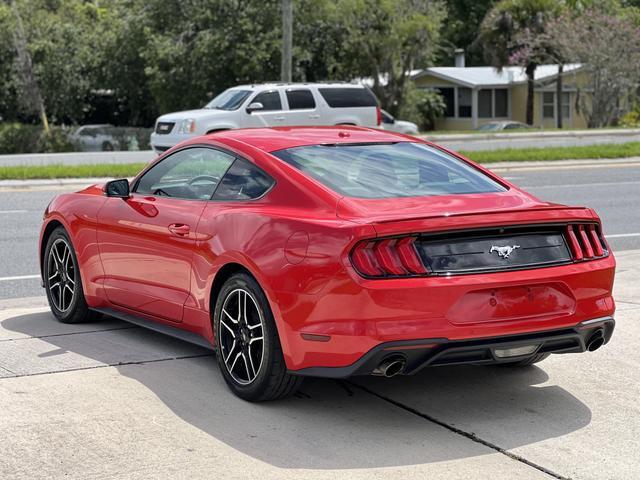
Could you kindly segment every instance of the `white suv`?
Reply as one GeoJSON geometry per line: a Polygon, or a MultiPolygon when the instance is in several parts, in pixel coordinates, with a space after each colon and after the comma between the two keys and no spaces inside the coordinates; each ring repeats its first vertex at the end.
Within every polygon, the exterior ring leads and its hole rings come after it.
{"type": "Polygon", "coordinates": [[[375,127],[381,124],[381,114],[376,98],[368,88],[357,84],[339,83],[273,84],[240,85],[229,89],[219,95],[202,109],[178,112],[163,115],[158,118],[150,140],[152,148],[157,152],[162,152],[183,141],[192,137],[222,130],[257,127],[288,126],[333,125],[343,124],[375,127]]]}

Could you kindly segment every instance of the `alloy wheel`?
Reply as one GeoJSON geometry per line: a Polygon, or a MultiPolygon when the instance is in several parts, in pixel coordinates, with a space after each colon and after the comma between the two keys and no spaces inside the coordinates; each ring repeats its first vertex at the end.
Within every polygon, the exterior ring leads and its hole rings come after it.
{"type": "Polygon", "coordinates": [[[247,385],[253,382],[259,373],[263,363],[264,351],[264,318],[256,300],[250,292],[240,287],[231,291],[225,298],[220,315],[218,333],[221,349],[220,355],[225,368],[235,382],[241,385],[247,385]]]}
{"type": "Polygon", "coordinates": [[[52,245],[48,255],[47,282],[51,298],[55,307],[61,312],[66,312],[73,303],[75,295],[76,277],[76,273],[69,244],[63,239],[59,238],[52,245]]]}

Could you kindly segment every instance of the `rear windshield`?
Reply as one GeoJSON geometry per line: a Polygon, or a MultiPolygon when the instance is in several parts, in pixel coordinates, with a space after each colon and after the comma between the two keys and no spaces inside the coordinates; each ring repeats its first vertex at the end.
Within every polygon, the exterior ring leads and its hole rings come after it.
{"type": "Polygon", "coordinates": [[[365,88],[319,88],[319,91],[324,99],[331,108],[364,107],[371,107],[377,105],[377,100],[371,91],[365,88]]]}
{"type": "Polygon", "coordinates": [[[390,144],[318,145],[297,147],[273,152],[275,156],[295,167],[340,194],[348,196],[368,199],[500,192],[507,189],[470,165],[436,148],[417,143],[402,142],[390,144]]]}
{"type": "Polygon", "coordinates": [[[228,89],[220,94],[207,104],[204,108],[210,109],[229,110],[229,111],[238,109],[249,95],[252,91],[244,90],[228,89]]]}

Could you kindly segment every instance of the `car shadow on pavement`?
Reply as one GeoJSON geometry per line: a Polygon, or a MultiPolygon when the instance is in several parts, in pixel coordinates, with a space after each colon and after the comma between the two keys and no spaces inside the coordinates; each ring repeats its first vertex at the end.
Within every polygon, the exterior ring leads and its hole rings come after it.
{"type": "Polygon", "coordinates": [[[40,346],[21,349],[19,341],[15,341],[16,355],[25,355],[25,361],[59,361],[67,369],[75,368],[72,361],[90,359],[92,364],[111,364],[121,375],[134,379],[147,388],[179,418],[242,453],[277,467],[311,469],[345,469],[415,465],[485,455],[496,451],[429,420],[425,416],[470,433],[490,432],[490,441],[505,449],[511,449],[571,433],[588,425],[592,419],[589,407],[558,385],[543,385],[548,379],[543,366],[520,369],[492,367],[441,367],[425,370],[413,377],[378,378],[362,377],[347,381],[308,378],[297,395],[284,400],[259,404],[248,403],[233,396],[226,386],[212,355],[205,350],[156,333],[109,320],[109,329],[98,331],[100,323],[91,324],[93,332],[78,333],[78,326],[58,324],[49,312],[12,317],[1,322],[3,330],[41,338],[36,340],[40,346]],[[119,359],[118,351],[128,354],[119,359]],[[47,351],[53,352],[52,356],[41,355],[47,351]]]}

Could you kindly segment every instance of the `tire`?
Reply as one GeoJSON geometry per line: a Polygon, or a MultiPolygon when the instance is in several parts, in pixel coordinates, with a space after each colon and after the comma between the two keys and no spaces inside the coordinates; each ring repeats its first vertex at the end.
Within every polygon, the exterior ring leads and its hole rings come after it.
{"type": "Polygon", "coordinates": [[[113,144],[108,141],[104,141],[102,144],[102,151],[114,151],[114,147],[113,144]]]}
{"type": "Polygon", "coordinates": [[[46,294],[51,311],[60,322],[72,324],[84,322],[94,321],[100,318],[100,314],[89,309],[85,300],[77,258],[71,240],[63,227],[57,227],[50,236],[47,242],[43,259],[43,275],[46,294]]]}
{"type": "Polygon", "coordinates": [[[214,324],[216,355],[220,370],[228,386],[239,397],[250,402],[258,402],[279,399],[292,395],[301,385],[304,377],[292,375],[287,372],[281,346],[272,313],[265,295],[256,281],[246,273],[237,273],[230,277],[223,285],[217,300],[214,315],[214,324]]]}
{"type": "Polygon", "coordinates": [[[526,359],[514,362],[504,363],[500,363],[496,365],[508,367],[527,367],[544,360],[550,356],[550,353],[540,353],[526,359]]]}

